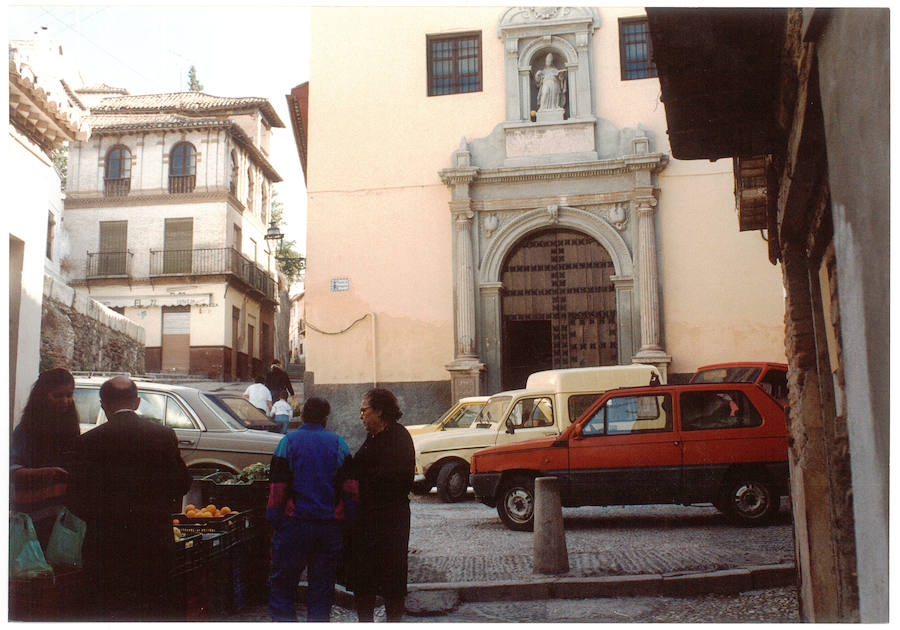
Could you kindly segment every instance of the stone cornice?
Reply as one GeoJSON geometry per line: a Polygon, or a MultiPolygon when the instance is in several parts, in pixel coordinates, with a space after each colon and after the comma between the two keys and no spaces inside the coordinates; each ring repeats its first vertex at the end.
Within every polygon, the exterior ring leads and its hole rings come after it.
{"type": "Polygon", "coordinates": [[[68,210],[72,209],[114,207],[128,207],[154,205],[168,205],[209,202],[230,202],[239,212],[243,212],[244,207],[229,191],[195,191],[190,193],[170,193],[166,192],[150,193],[136,193],[123,196],[116,196],[88,195],[80,196],[75,193],[68,193],[64,202],[64,209],[68,210]]]}
{"type": "Polygon", "coordinates": [[[479,169],[472,167],[464,167],[462,168],[454,168],[442,169],[439,173],[442,182],[446,185],[469,184],[478,176],[479,169]]]}
{"type": "Polygon", "coordinates": [[[488,169],[479,169],[475,182],[479,184],[508,183],[534,181],[540,181],[621,175],[641,171],[660,172],[668,162],[668,155],[656,153],[651,154],[627,156],[619,158],[577,163],[508,167],[488,169]]]}

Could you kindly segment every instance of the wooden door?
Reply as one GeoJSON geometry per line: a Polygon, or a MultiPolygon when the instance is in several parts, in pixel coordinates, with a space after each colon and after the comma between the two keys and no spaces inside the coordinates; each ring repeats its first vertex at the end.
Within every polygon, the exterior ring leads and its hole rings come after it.
{"type": "Polygon", "coordinates": [[[188,373],[190,365],[190,306],[185,307],[163,307],[162,316],[162,353],[161,362],[163,372],[169,372],[188,373]]]}
{"type": "Polygon", "coordinates": [[[617,349],[615,288],[609,278],[615,273],[610,254],[594,239],[577,231],[561,229],[541,231],[525,238],[512,250],[502,268],[501,277],[503,284],[502,306],[503,356],[503,389],[523,387],[529,374],[542,369],[614,365],[618,362],[617,349]],[[543,349],[550,347],[549,359],[543,349]]]}

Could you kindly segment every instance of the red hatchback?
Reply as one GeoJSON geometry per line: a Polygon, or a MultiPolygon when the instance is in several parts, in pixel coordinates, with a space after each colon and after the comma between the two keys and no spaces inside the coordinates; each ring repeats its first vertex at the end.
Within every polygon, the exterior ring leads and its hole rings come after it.
{"type": "Polygon", "coordinates": [[[472,457],[471,484],[479,501],[496,508],[501,519],[509,529],[532,530],[535,476],[557,476],[563,506],[713,503],[718,509],[741,522],[765,522],[778,511],[781,496],[788,494],[788,452],[784,407],[759,386],[749,383],[717,383],[700,385],[671,385],[618,389],[606,393],[559,436],[505,445],[479,451],[472,457]]]}

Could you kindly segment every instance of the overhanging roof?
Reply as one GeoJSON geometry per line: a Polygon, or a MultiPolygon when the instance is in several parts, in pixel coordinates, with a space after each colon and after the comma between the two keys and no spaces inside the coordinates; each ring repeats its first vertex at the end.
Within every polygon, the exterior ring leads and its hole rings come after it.
{"type": "Polygon", "coordinates": [[[781,57],[785,36],[788,10],[779,8],[743,9],[648,8],[646,10],[666,116],[673,157],[689,159],[754,156],[775,152],[781,141],[781,132],[776,120],[781,57]]]}
{"type": "Polygon", "coordinates": [[[289,115],[301,165],[305,180],[307,173],[307,132],[309,116],[308,107],[308,99],[309,83],[305,82],[293,88],[286,98],[289,110],[289,115]]]}

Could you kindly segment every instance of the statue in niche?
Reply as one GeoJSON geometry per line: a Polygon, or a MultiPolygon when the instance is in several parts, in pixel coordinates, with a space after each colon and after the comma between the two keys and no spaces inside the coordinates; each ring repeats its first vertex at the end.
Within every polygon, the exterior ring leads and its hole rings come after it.
{"type": "Polygon", "coordinates": [[[538,88],[537,100],[538,106],[538,112],[563,109],[564,97],[566,90],[566,70],[560,70],[553,65],[553,53],[548,53],[545,58],[545,65],[543,69],[534,72],[535,82],[538,88]]]}

